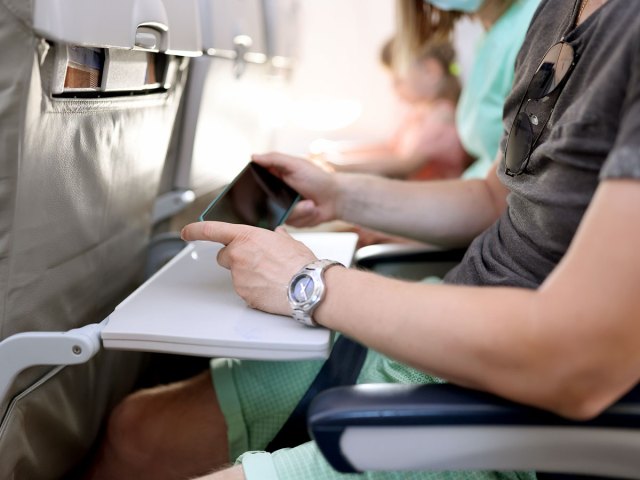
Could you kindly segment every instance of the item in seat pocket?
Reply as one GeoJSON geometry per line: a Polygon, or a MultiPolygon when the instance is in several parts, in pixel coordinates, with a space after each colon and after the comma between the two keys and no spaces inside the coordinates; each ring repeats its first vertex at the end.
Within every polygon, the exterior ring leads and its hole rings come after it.
{"type": "Polygon", "coordinates": [[[97,48],[88,48],[76,46],[70,46],[68,49],[69,60],[68,58],[64,87],[66,89],[97,89],[100,87],[104,63],[104,50],[97,48]]]}

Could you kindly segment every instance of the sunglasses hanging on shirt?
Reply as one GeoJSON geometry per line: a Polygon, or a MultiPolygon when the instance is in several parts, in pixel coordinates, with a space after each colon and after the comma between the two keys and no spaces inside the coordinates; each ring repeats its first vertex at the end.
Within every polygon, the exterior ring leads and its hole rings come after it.
{"type": "Polygon", "coordinates": [[[540,138],[552,113],[560,93],[575,65],[576,55],[572,46],[564,41],[560,41],[548,50],[532,78],[522,99],[510,131],[505,152],[505,173],[510,176],[515,176],[524,172],[532,152],[540,138]]]}

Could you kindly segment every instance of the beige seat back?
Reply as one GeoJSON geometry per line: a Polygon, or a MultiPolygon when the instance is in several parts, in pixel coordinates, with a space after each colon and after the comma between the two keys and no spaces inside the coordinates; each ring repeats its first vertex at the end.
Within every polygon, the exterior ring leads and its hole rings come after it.
{"type": "MultiPolygon", "coordinates": [[[[106,53],[115,91],[70,91],[78,78],[60,83],[60,57],[68,45],[44,38],[34,30],[32,6],[37,1],[1,0],[0,5],[0,201],[0,341],[19,332],[52,330],[61,331],[100,321],[139,284],[151,225],[151,212],[158,189],[169,140],[185,79],[186,59],[170,59],[163,74],[171,68],[171,82],[156,79],[143,93],[117,79],[119,68],[126,78],[126,62],[133,57],[139,68],[142,56],[126,49],[113,49],[106,53]]],[[[64,368],[38,367],[22,372],[0,403],[0,479],[64,479],[85,454],[96,438],[106,411],[133,386],[142,364],[141,354],[103,351],[87,364],[64,368]]],[[[97,86],[106,85],[105,70],[97,86]]],[[[144,35],[135,41],[150,41],[144,35]]]]}

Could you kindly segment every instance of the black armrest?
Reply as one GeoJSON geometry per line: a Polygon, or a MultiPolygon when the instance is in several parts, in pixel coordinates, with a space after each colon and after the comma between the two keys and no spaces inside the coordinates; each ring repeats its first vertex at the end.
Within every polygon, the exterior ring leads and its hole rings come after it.
{"type": "Polygon", "coordinates": [[[441,249],[437,247],[408,244],[380,244],[363,247],[356,252],[354,260],[354,265],[360,268],[375,271],[384,275],[401,277],[408,279],[419,279],[429,276],[437,276],[442,277],[463,258],[466,248],[452,249],[441,249]]]}
{"type": "Polygon", "coordinates": [[[322,452],[333,467],[342,472],[352,472],[376,470],[529,470],[598,475],[622,478],[639,478],[640,472],[640,388],[636,388],[604,413],[591,421],[583,422],[572,421],[541,410],[521,405],[484,393],[449,385],[431,385],[417,386],[385,384],[335,388],[322,393],[312,403],[308,416],[310,432],[322,452]]]}

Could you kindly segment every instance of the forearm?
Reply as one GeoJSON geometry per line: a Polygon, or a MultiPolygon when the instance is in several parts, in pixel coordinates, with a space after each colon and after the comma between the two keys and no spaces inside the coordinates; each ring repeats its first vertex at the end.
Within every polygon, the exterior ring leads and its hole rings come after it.
{"type": "Polygon", "coordinates": [[[418,182],[405,182],[362,175],[346,174],[338,174],[339,201],[338,212],[341,219],[383,231],[413,238],[429,243],[447,246],[467,245],[471,240],[495,221],[505,208],[504,198],[507,196],[490,180],[461,180],[418,182]]]}
{"type": "Polygon", "coordinates": [[[355,161],[351,161],[347,160],[341,163],[336,163],[335,167],[337,171],[355,173],[367,173],[381,176],[394,177],[398,178],[405,177],[419,168],[422,164],[426,163],[423,158],[405,157],[401,157],[391,152],[386,153],[388,154],[371,156],[367,158],[355,161]]]}
{"type": "Polygon", "coordinates": [[[391,151],[390,142],[381,142],[379,143],[354,143],[349,146],[341,148],[339,143],[336,150],[328,152],[329,160],[335,159],[340,160],[340,159],[351,160],[360,160],[360,159],[387,153],[391,151]]]}
{"type": "Polygon", "coordinates": [[[593,373],[609,363],[602,349],[602,355],[587,356],[582,349],[598,351],[602,339],[594,336],[577,345],[567,343],[573,323],[582,319],[579,315],[569,318],[550,315],[547,307],[541,308],[540,295],[535,291],[512,288],[485,288],[409,283],[351,270],[333,269],[327,272],[328,293],[324,302],[313,317],[321,324],[341,332],[390,357],[460,385],[490,392],[515,401],[551,410],[564,415],[579,418],[591,417],[613,398],[602,400],[601,389],[609,393],[607,382],[593,373]]]}
{"type": "Polygon", "coordinates": [[[531,397],[522,396],[522,390],[530,382],[537,383],[528,375],[522,375],[524,367],[530,367],[534,348],[524,318],[514,318],[514,312],[528,312],[534,293],[526,290],[499,288],[492,289],[411,283],[353,270],[332,269],[326,272],[327,295],[313,317],[322,325],[341,332],[388,356],[458,384],[490,391],[518,400],[532,402],[531,397]]]}
{"type": "Polygon", "coordinates": [[[312,162],[280,154],[253,155],[254,161],[276,172],[286,182],[300,193],[304,200],[295,207],[287,221],[291,226],[305,227],[339,219],[429,243],[447,246],[465,245],[496,220],[506,207],[507,191],[497,178],[494,168],[484,180],[413,182],[396,181],[379,177],[355,174],[329,172],[320,168],[312,162]]]}

